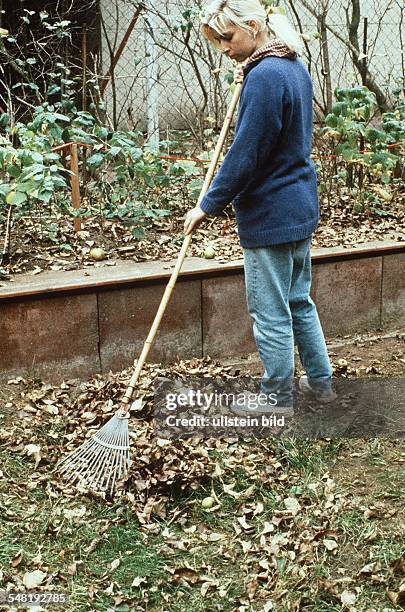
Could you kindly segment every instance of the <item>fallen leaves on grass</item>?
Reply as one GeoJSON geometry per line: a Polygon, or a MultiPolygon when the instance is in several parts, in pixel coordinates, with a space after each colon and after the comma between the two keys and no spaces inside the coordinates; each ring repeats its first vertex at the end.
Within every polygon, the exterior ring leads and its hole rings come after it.
{"type": "MultiPolygon", "coordinates": [[[[234,609],[248,610],[253,603],[258,609],[271,610],[292,598],[297,609],[304,606],[307,599],[323,593],[345,609],[357,606],[362,585],[369,582],[393,602],[402,602],[403,592],[399,579],[403,571],[403,559],[398,557],[391,563],[389,575],[382,565],[366,557],[352,570],[342,570],[338,560],[350,541],[336,522],[336,518],[353,509],[355,501],[340,491],[330,470],[323,470],[317,477],[309,470],[304,479],[302,468],[292,461],[300,448],[292,443],[279,444],[269,439],[254,443],[232,439],[168,440],[154,436],[152,420],[153,384],[158,377],[184,378],[189,375],[212,378],[216,376],[231,377],[234,373],[231,366],[224,367],[216,361],[194,359],[166,367],[147,365],[138,391],[143,400],[131,413],[132,453],[136,459],[126,481],[121,483],[115,501],[105,499],[106,508],[114,508],[115,518],[93,521],[90,493],[85,490],[82,495],[58,479],[51,470],[63,452],[80,444],[90,432],[97,431],[119,404],[130,375],[129,371],[97,378],[78,385],[69,380],[56,387],[21,380],[11,385],[20,388],[21,416],[8,420],[7,435],[1,436],[2,447],[26,460],[40,452],[41,460],[23,485],[10,483],[11,493],[0,501],[6,520],[29,522],[36,508],[29,491],[40,488],[55,503],[47,520],[46,536],[55,539],[65,529],[73,530],[86,523],[94,524],[94,537],[83,550],[83,560],[75,550],[60,577],[59,567],[48,568],[40,556],[33,557],[20,550],[6,569],[6,579],[11,584],[20,585],[22,572],[41,578],[38,588],[45,588],[52,573],[54,584],[61,585],[66,576],[76,579],[86,572],[86,559],[107,543],[112,526],[123,521],[123,513],[131,509],[145,543],[159,537],[159,554],[167,564],[165,579],[158,583],[135,571],[129,573],[128,584],[136,593],[122,594],[122,572],[127,552],[121,549],[110,556],[97,582],[87,588],[90,602],[104,594],[117,605],[141,597],[143,602],[151,595],[152,584],[163,591],[168,610],[175,599],[164,581],[186,593],[197,591],[207,602],[207,608],[219,598],[232,602],[234,609]],[[330,580],[312,580],[319,562],[330,570],[330,580]],[[18,498],[24,505],[24,514],[18,517],[12,510],[18,498]],[[238,593],[232,593],[236,580],[228,575],[231,567],[237,574],[238,593]],[[59,410],[52,414],[45,409],[53,405],[59,410]],[[225,580],[222,570],[226,564],[228,574],[225,580]],[[28,445],[32,454],[27,459],[28,445]]],[[[387,516],[382,501],[380,505],[359,506],[358,512],[364,521],[357,545],[371,551],[382,533],[374,524],[387,516]]],[[[320,441],[307,452],[316,454],[327,442],[320,441]]]]}

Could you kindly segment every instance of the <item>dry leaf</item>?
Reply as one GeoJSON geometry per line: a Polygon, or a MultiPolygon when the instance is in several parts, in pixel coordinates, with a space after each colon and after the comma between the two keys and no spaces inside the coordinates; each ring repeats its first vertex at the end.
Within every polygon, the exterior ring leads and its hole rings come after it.
{"type": "Polygon", "coordinates": [[[191,568],[185,567],[181,567],[183,568],[178,568],[174,570],[173,575],[173,581],[178,582],[182,580],[190,584],[196,584],[200,580],[199,576],[197,572],[191,568]]]}
{"type": "Polygon", "coordinates": [[[40,450],[41,452],[41,447],[38,445],[33,444],[29,444],[24,447],[25,452],[26,451],[27,456],[33,456],[35,461],[35,468],[37,467],[41,460],[41,455],[40,450]]]}
{"type": "Polygon", "coordinates": [[[368,542],[372,542],[373,541],[377,538],[379,534],[378,527],[375,527],[364,537],[364,541],[368,542]]]}
{"type": "Polygon", "coordinates": [[[11,566],[15,568],[19,566],[23,558],[24,552],[22,549],[13,557],[13,558],[11,562],[11,566]]]}
{"type": "Polygon", "coordinates": [[[146,584],[147,582],[147,578],[145,577],[140,577],[138,576],[134,578],[134,579],[131,586],[134,587],[138,587],[142,584],[146,584]]]}
{"type": "Polygon", "coordinates": [[[240,544],[242,548],[244,554],[245,554],[251,550],[252,546],[252,542],[248,541],[239,541],[240,544]]]}
{"type": "Polygon", "coordinates": [[[295,516],[300,512],[301,508],[301,507],[297,499],[292,497],[288,497],[284,499],[284,504],[287,510],[293,514],[293,516],[295,516]]]}
{"type": "Polygon", "coordinates": [[[244,530],[250,530],[254,529],[254,527],[246,522],[246,520],[245,516],[241,516],[243,517],[237,517],[237,520],[244,530]]]}
{"type": "Polygon", "coordinates": [[[253,515],[254,516],[255,516],[262,513],[264,510],[264,506],[262,502],[257,502],[256,505],[253,515]]]}
{"type": "Polygon", "coordinates": [[[216,586],[215,585],[215,583],[211,581],[205,581],[201,586],[200,592],[203,597],[205,597],[210,587],[216,586]]]}
{"type": "Polygon", "coordinates": [[[364,511],[363,516],[368,519],[373,518],[378,516],[378,510],[375,508],[368,508],[364,511]]]}
{"type": "Polygon", "coordinates": [[[81,506],[76,508],[68,509],[67,508],[63,509],[63,515],[66,519],[71,520],[75,519],[76,518],[82,518],[87,512],[87,510],[85,506],[81,506]]]}
{"type": "Polygon", "coordinates": [[[246,587],[246,591],[249,598],[251,600],[253,599],[256,593],[258,584],[257,577],[258,576],[254,576],[248,583],[246,587]]]}
{"type": "Polygon", "coordinates": [[[405,603],[405,583],[402,583],[400,586],[399,591],[397,594],[396,605],[398,605],[403,606],[405,603]]]}
{"type": "Polygon", "coordinates": [[[405,556],[402,556],[398,558],[391,561],[390,566],[391,570],[396,574],[403,575],[405,575],[405,556]]]}
{"type": "Polygon", "coordinates": [[[323,543],[325,547],[328,551],[332,551],[338,548],[338,545],[336,541],[331,539],[325,539],[324,538],[323,543]]]}
{"type": "Polygon", "coordinates": [[[208,538],[209,541],[214,542],[219,541],[225,538],[225,535],[218,533],[210,533],[209,537],[208,538]]]}
{"type": "Polygon", "coordinates": [[[235,485],[236,484],[228,485],[224,484],[223,487],[224,492],[230,495],[236,499],[238,499],[244,493],[239,493],[234,491],[233,488],[235,485]]]}
{"type": "Polygon", "coordinates": [[[340,596],[341,603],[347,606],[352,606],[356,601],[356,597],[357,597],[355,593],[348,591],[344,590],[340,596]]]}
{"type": "Polygon", "coordinates": [[[143,397],[138,398],[132,402],[130,410],[133,411],[139,411],[142,409],[143,405],[143,397]]]}
{"type": "Polygon", "coordinates": [[[376,566],[377,564],[374,560],[374,563],[369,563],[360,569],[359,574],[374,574],[375,570],[376,572],[376,566]]]}
{"type": "Polygon", "coordinates": [[[73,563],[68,566],[68,570],[67,570],[69,575],[74,576],[77,572],[77,566],[83,562],[79,561],[76,561],[76,559],[73,563]]]}
{"type": "Polygon", "coordinates": [[[261,535],[265,535],[265,534],[274,532],[275,528],[275,525],[272,523],[266,521],[264,524],[263,530],[261,533],[261,535]]]}
{"type": "Polygon", "coordinates": [[[46,573],[39,570],[34,571],[25,573],[23,577],[23,583],[27,590],[32,590],[41,585],[47,576],[46,573]]]}
{"type": "Polygon", "coordinates": [[[121,562],[122,561],[118,558],[114,560],[113,560],[110,565],[111,571],[115,571],[119,566],[121,562]]]}

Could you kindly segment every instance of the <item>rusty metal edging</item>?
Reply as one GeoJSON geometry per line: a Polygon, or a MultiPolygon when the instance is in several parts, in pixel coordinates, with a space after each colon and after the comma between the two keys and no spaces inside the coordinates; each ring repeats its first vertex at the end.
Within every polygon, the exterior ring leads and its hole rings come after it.
{"type": "Polygon", "coordinates": [[[397,242],[395,243],[382,243],[381,246],[367,246],[375,243],[366,243],[364,247],[360,245],[350,249],[337,251],[333,251],[338,247],[324,248],[318,250],[322,252],[312,254],[312,264],[325,263],[332,263],[340,261],[355,260],[377,257],[405,252],[405,242],[397,242]]]}
{"type": "MultiPolygon", "coordinates": [[[[90,275],[92,268],[69,271],[74,275],[83,275],[83,279],[65,283],[61,280],[35,283],[18,286],[18,280],[0,289],[0,301],[17,300],[23,298],[36,298],[60,294],[71,294],[105,291],[119,288],[160,284],[171,276],[171,262],[164,262],[168,269],[162,269],[161,262],[156,262],[156,271],[135,275],[129,272],[121,275],[117,274],[110,268],[105,270],[106,278],[85,278],[83,274],[90,275]]],[[[376,247],[374,243],[349,249],[342,249],[338,247],[324,248],[315,251],[312,255],[312,264],[317,265],[397,254],[405,252],[405,243],[396,242],[394,243],[382,243],[376,247]]],[[[180,280],[186,281],[196,279],[201,279],[238,274],[243,271],[243,260],[238,260],[222,264],[218,263],[211,263],[195,258],[187,258],[185,262],[185,267],[180,273],[180,280]]],[[[63,279],[63,275],[59,278],[63,279]]]]}

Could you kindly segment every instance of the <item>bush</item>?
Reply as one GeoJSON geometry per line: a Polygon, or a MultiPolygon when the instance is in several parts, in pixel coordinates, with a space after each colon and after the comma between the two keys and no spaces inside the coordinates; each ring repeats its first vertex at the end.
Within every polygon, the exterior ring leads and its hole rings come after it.
{"type": "Polygon", "coordinates": [[[339,88],[335,90],[335,102],[332,107],[332,112],[326,116],[321,133],[333,143],[333,151],[341,161],[339,169],[332,178],[338,181],[343,180],[357,198],[356,212],[363,210],[365,205],[371,205],[369,209],[378,214],[386,214],[383,204],[391,200],[390,192],[374,183],[382,183],[384,187],[394,182],[397,175],[400,162],[399,148],[405,132],[405,105],[397,99],[396,104],[392,111],[382,114],[378,127],[374,124],[377,107],[375,95],[364,86],[349,88],[339,88]],[[373,185],[372,191],[365,189],[365,178],[368,186],[373,185]]]}

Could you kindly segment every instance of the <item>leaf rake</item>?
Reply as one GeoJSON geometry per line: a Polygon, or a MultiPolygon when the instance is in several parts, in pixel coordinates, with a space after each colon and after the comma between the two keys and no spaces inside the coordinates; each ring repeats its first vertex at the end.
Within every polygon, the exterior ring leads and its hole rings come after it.
{"type": "Polygon", "coordinates": [[[129,411],[117,410],[115,414],[98,432],[88,439],[72,453],[66,456],[57,466],[59,473],[68,481],[77,483],[86,488],[91,488],[100,492],[108,490],[113,491],[116,481],[120,480],[127,472],[131,464],[128,424],[129,411]]]}
{"type": "MultiPolygon", "coordinates": [[[[141,372],[173,290],[191,240],[192,234],[185,236],[176,264],[167,285],[151,328],[120,406],[113,417],[96,433],[75,450],[60,461],[55,468],[69,483],[98,492],[108,492],[112,494],[117,482],[126,476],[131,465],[129,434],[128,422],[131,399],[141,372]]],[[[198,199],[200,203],[210,184],[239,98],[242,85],[237,84],[225,118],[223,126],[198,199]]]]}

